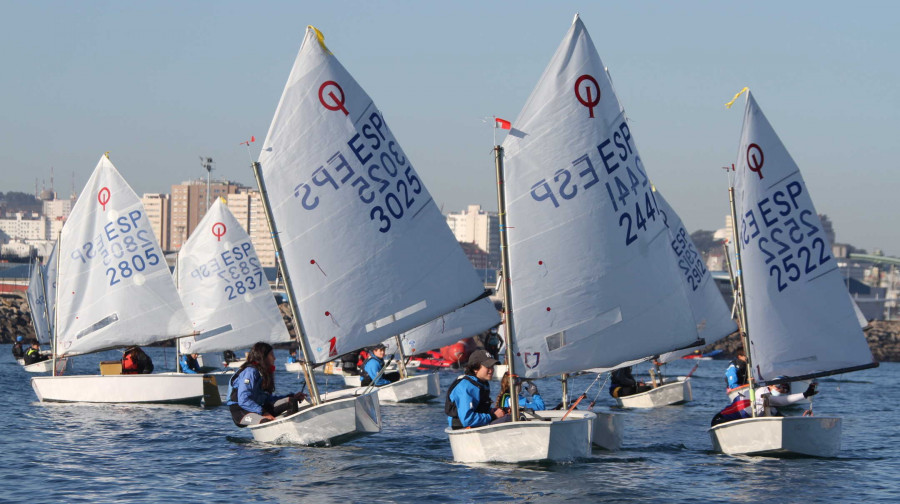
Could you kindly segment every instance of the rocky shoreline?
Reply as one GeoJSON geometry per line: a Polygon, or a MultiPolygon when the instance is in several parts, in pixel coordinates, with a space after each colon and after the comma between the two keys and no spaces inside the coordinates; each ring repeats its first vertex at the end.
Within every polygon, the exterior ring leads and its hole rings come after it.
{"type": "MultiPolygon", "coordinates": [[[[27,341],[35,337],[31,321],[29,308],[24,293],[0,293],[0,343],[9,344],[14,343],[16,335],[22,334],[27,341]]],[[[875,359],[880,362],[900,362],[900,321],[874,321],[866,328],[865,332],[869,346],[875,359]]],[[[722,350],[721,358],[732,358],[734,352],[740,345],[740,339],[736,334],[704,348],[701,352],[706,353],[718,349],[722,350]]],[[[290,318],[290,312],[286,304],[279,306],[290,331],[293,336],[293,330],[290,318]]]]}

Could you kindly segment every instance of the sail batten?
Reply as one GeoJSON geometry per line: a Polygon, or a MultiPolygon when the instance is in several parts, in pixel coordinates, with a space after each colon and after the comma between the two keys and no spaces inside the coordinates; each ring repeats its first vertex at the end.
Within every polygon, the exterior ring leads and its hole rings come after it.
{"type": "Polygon", "coordinates": [[[280,234],[287,269],[290,275],[309,342],[310,359],[317,364],[423,325],[477,297],[484,290],[474,270],[457,243],[420,177],[393,135],[382,112],[332,53],[323,48],[314,29],[308,29],[279,103],[259,159],[274,218],[280,234]]]}
{"type": "Polygon", "coordinates": [[[759,107],[752,93],[748,92],[736,169],[735,184],[738,237],[740,241],[751,356],[756,380],[770,383],[782,376],[797,380],[868,368],[875,365],[837,265],[830,243],[798,167],[759,107]]]}

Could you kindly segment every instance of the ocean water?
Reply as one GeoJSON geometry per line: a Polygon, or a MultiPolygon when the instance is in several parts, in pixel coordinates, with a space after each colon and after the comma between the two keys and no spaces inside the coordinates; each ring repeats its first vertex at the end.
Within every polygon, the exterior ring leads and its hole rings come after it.
{"type": "MultiPolygon", "coordinates": [[[[442,401],[416,405],[382,405],[384,431],[335,448],[315,448],[265,445],[253,442],[250,433],[234,426],[225,407],[78,405],[39,403],[30,385],[30,376],[12,358],[9,345],[1,345],[0,378],[3,382],[0,481],[0,502],[141,502],[584,502],[900,502],[900,426],[896,412],[900,389],[897,379],[900,364],[884,363],[878,368],[820,380],[820,394],[813,398],[816,414],[843,416],[843,449],[836,459],[735,457],[712,453],[707,430],[712,415],[727,404],[722,376],[728,361],[703,361],[693,376],[694,401],[686,405],[647,410],[622,410],[626,423],[624,447],[616,452],[595,450],[590,458],[562,464],[494,464],[471,466],[454,463],[446,435],[442,401]]],[[[592,385],[586,401],[597,397],[597,408],[608,409],[614,404],[605,389],[599,395],[595,376],[582,375],[569,382],[572,395],[592,385]]],[[[119,358],[119,351],[73,358],[73,372],[81,374],[96,372],[98,361],[119,358]]],[[[279,352],[277,383],[280,393],[298,390],[303,380],[282,370],[286,352],[279,352]]],[[[560,401],[559,381],[549,378],[536,382],[548,405],[560,401]]],[[[149,348],[157,370],[174,368],[172,349],[149,348]]],[[[668,375],[687,374],[695,362],[679,361],[668,365],[668,375]]],[[[320,376],[320,388],[339,388],[341,382],[320,376]]],[[[458,373],[449,371],[440,373],[443,390],[458,373]]],[[[636,373],[646,373],[647,366],[637,366],[636,373]]]]}

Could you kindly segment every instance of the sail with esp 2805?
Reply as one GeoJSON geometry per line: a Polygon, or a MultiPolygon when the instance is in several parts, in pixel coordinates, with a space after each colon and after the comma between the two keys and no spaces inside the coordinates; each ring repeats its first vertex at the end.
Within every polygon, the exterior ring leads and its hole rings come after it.
{"type": "Polygon", "coordinates": [[[159,246],[141,201],[106,156],[102,156],[90,178],[78,198],[62,230],[58,246],[60,257],[57,283],[59,291],[57,306],[57,355],[76,355],[129,345],[145,345],[190,334],[192,330],[178,295],[163,253],[159,246]]]}

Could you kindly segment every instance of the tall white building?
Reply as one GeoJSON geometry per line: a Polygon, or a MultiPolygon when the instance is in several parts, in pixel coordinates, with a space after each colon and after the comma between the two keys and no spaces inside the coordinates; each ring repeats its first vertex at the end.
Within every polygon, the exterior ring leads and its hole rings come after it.
{"type": "Polygon", "coordinates": [[[50,221],[47,217],[34,214],[27,214],[20,212],[9,218],[0,219],[0,231],[11,240],[47,240],[50,235],[51,226],[50,221]]]}
{"type": "Polygon", "coordinates": [[[65,221],[68,217],[74,204],[75,197],[68,199],[56,199],[56,194],[52,192],[52,199],[44,199],[44,194],[42,194],[42,213],[49,221],[49,233],[46,239],[55,240],[59,234],[65,221]]]}
{"type": "Polygon", "coordinates": [[[237,193],[226,194],[228,208],[249,235],[259,258],[262,266],[267,267],[275,266],[275,252],[262,204],[260,199],[258,190],[250,190],[246,188],[240,188],[237,193]]]}
{"type": "Polygon", "coordinates": [[[447,223],[457,240],[464,243],[473,243],[480,249],[488,254],[488,267],[498,267],[500,263],[500,252],[499,221],[497,213],[484,211],[480,205],[469,205],[466,210],[459,212],[452,212],[446,215],[447,223]]]}
{"type": "Polygon", "coordinates": [[[145,209],[148,220],[149,220],[155,236],[163,251],[171,250],[171,199],[168,194],[152,193],[147,193],[142,196],[142,203],[145,209]]]}

